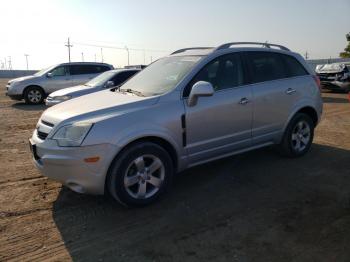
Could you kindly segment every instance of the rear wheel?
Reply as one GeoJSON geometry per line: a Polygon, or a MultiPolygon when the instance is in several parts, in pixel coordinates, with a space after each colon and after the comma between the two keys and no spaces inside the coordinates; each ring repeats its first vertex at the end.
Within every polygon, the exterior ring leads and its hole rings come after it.
{"type": "Polygon", "coordinates": [[[144,206],[152,203],[164,193],[171,183],[173,174],[173,164],[171,158],[166,150],[160,146],[156,144],[148,142],[143,142],[132,145],[121,153],[113,162],[108,175],[107,185],[110,193],[114,198],[123,204],[129,206],[144,206]]]}
{"type": "Polygon", "coordinates": [[[24,93],[24,98],[26,103],[29,104],[40,104],[42,103],[44,99],[44,95],[45,95],[43,91],[40,87],[34,86],[26,88],[26,89],[24,93]]]}
{"type": "Polygon", "coordinates": [[[303,113],[297,113],[291,120],[287,127],[287,128],[283,137],[282,142],[279,146],[280,152],[284,155],[291,157],[298,157],[303,155],[308,152],[311,146],[313,140],[314,132],[314,124],[311,118],[307,115],[303,113]]]}

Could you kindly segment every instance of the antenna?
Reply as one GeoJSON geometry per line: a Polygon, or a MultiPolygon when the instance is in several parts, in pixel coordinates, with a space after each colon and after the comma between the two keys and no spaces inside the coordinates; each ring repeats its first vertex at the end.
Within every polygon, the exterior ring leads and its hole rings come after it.
{"type": "Polygon", "coordinates": [[[70,39],[68,36],[68,40],[66,44],[65,45],[68,49],[69,62],[71,62],[70,48],[74,46],[70,44],[70,39]]]}

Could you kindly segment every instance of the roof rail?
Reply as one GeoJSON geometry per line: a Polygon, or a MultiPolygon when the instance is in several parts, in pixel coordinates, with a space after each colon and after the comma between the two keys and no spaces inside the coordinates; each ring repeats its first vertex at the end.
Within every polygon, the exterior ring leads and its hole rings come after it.
{"type": "Polygon", "coordinates": [[[281,50],[290,51],[289,49],[281,45],[273,44],[269,43],[255,42],[230,42],[232,43],[228,43],[218,46],[215,50],[215,51],[218,50],[225,49],[229,48],[234,45],[261,45],[263,47],[269,48],[273,47],[277,47],[281,49],[281,50]]]}
{"type": "Polygon", "coordinates": [[[185,48],[177,50],[172,53],[171,54],[171,55],[180,53],[184,52],[188,50],[196,50],[207,49],[211,49],[214,47],[192,47],[190,48],[185,48]]]}

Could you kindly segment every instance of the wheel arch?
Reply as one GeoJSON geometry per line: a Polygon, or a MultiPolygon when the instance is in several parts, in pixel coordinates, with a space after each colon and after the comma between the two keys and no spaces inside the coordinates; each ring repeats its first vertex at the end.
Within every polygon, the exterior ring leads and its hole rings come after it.
{"type": "Polygon", "coordinates": [[[35,84],[31,84],[29,85],[28,85],[24,88],[22,94],[24,98],[24,96],[25,94],[28,89],[32,87],[36,87],[41,89],[44,95],[46,95],[46,93],[44,89],[39,85],[35,84]]]}

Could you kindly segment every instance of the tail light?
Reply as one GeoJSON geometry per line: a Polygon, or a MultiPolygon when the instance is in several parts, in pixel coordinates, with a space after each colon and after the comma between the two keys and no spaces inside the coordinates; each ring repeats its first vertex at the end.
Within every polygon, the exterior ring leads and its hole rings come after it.
{"type": "Polygon", "coordinates": [[[321,90],[321,82],[318,76],[316,75],[313,76],[313,77],[319,89],[321,90]]]}

